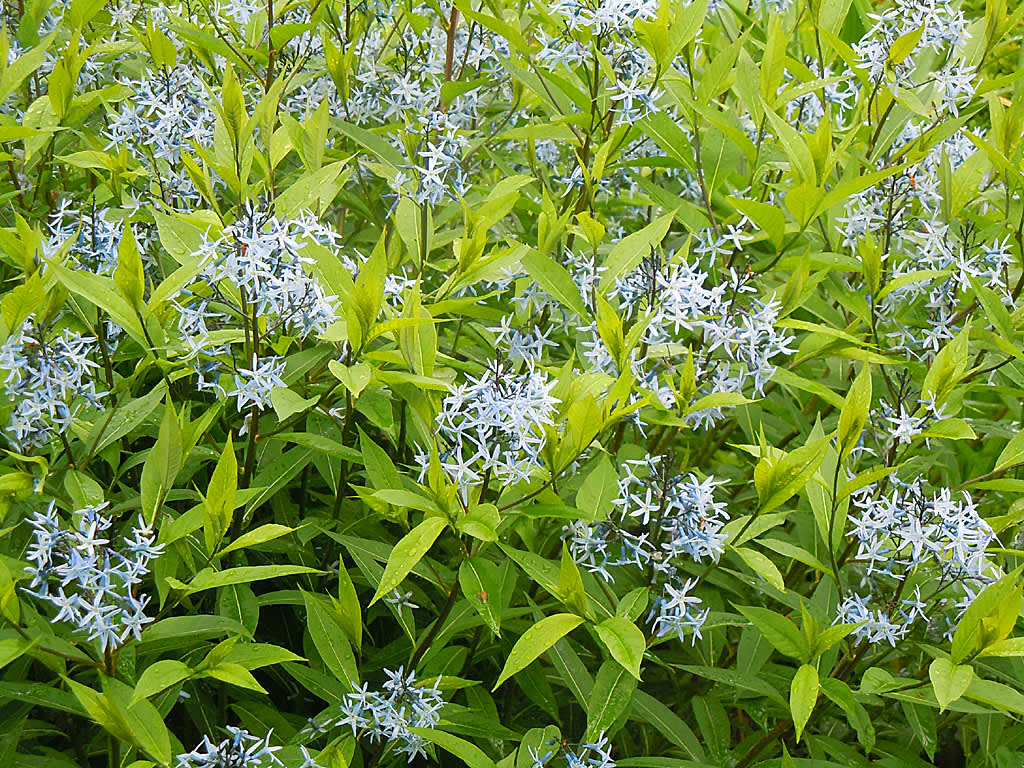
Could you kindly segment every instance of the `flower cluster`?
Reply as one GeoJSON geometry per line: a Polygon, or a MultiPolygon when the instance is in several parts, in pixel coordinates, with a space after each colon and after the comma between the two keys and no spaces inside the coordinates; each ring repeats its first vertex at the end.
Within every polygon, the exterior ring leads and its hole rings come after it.
{"type": "Polygon", "coordinates": [[[866,566],[864,575],[872,584],[880,578],[892,578],[898,583],[895,595],[886,606],[873,608],[869,598],[854,594],[845,596],[838,608],[838,621],[859,625],[854,634],[871,642],[887,642],[893,645],[908,633],[918,618],[931,627],[936,617],[946,619],[946,611],[935,609],[948,607],[957,593],[964,598],[955,604],[962,610],[970,603],[979,587],[991,581],[989,573],[991,564],[985,552],[997,539],[990,525],[980,515],[966,490],[958,501],[945,487],[934,494],[927,494],[918,480],[911,483],[895,482],[890,495],[882,496],[874,485],[859,490],[852,496],[852,533],[857,542],[856,562],[866,566]],[[922,586],[928,594],[922,599],[922,586]]]}
{"type": "Polygon", "coordinates": [[[844,597],[837,609],[836,623],[852,624],[858,625],[853,634],[860,639],[873,643],[886,642],[895,647],[896,643],[906,635],[910,628],[909,624],[891,619],[888,611],[882,608],[872,608],[870,597],[853,594],[844,597]]]}
{"type": "Polygon", "coordinates": [[[660,583],[663,593],[656,600],[649,619],[660,637],[672,634],[682,637],[686,628],[698,633],[707,613],[699,608],[701,600],[689,593],[695,583],[679,578],[678,567],[681,559],[716,561],[724,550],[725,536],[721,529],[729,519],[725,503],[714,500],[714,488],[721,483],[710,477],[700,481],[696,476],[677,472],[672,457],[663,455],[625,463],[627,473],[619,482],[619,494],[613,503],[620,511],[604,520],[596,522],[575,521],[567,527],[569,549],[575,562],[610,582],[614,582],[612,567],[633,567],[648,575],[651,583],[660,583]]]}
{"type": "Polygon", "coordinates": [[[260,360],[254,356],[251,369],[239,368],[234,377],[235,389],[226,393],[228,397],[236,397],[236,410],[243,414],[250,405],[260,410],[265,410],[271,406],[271,394],[274,388],[286,386],[282,378],[285,370],[285,362],[278,357],[270,356],[260,360]]]}
{"type": "Polygon", "coordinates": [[[360,42],[362,52],[350,95],[332,113],[346,115],[348,119],[361,124],[386,124],[412,115],[419,116],[427,115],[443,105],[447,116],[459,126],[468,127],[482,117],[489,98],[502,91],[508,78],[501,65],[501,58],[509,55],[508,41],[486,29],[459,24],[449,38],[448,19],[441,17],[426,3],[415,2],[405,11],[423,21],[422,25],[402,25],[400,34],[394,34],[393,27],[401,21],[403,10],[381,3],[373,9],[374,23],[360,42]],[[444,105],[441,89],[447,79],[446,74],[459,76],[460,81],[481,83],[444,105]]]}
{"type": "Polygon", "coordinates": [[[150,571],[150,562],[162,552],[164,546],[154,544],[156,533],[141,520],[120,548],[115,548],[106,532],[111,528],[112,520],[102,515],[107,502],[75,511],[77,527],[70,530],[64,529],[52,501],[46,513],[38,513],[29,521],[34,530],[35,540],[27,556],[35,565],[29,569],[32,579],[27,592],[49,602],[59,609],[53,621],[73,623],[78,631],[87,632],[89,640],[98,640],[102,651],[106,651],[123,644],[131,637],[140,640],[142,628],[152,620],[143,613],[149,601],[148,596],[136,593],[136,588],[150,571]]]}
{"type": "Polygon", "coordinates": [[[821,121],[827,114],[834,124],[843,125],[847,117],[853,110],[858,93],[855,81],[836,77],[830,67],[826,65],[822,71],[817,61],[808,56],[803,63],[816,80],[822,81],[821,88],[809,91],[800,80],[786,68],[784,72],[784,83],[778,88],[781,96],[791,89],[797,94],[786,100],[786,120],[795,127],[802,127],[811,132],[816,131],[821,121]]]}
{"type": "Polygon", "coordinates": [[[267,320],[268,328],[265,334],[277,329],[288,332],[299,338],[321,333],[336,319],[336,297],[326,294],[318,280],[307,274],[302,265],[313,263],[313,259],[299,254],[304,245],[303,237],[331,237],[328,229],[308,220],[282,221],[257,207],[249,207],[234,225],[227,227],[219,239],[204,242],[198,253],[204,262],[198,280],[212,286],[225,281],[239,292],[239,308],[267,320]]]}
{"type": "Polygon", "coordinates": [[[85,403],[103,409],[101,399],[106,393],[99,390],[95,373],[100,366],[92,359],[97,353],[96,339],[66,328],[48,338],[43,330],[30,318],[18,329],[14,330],[0,346],[0,372],[4,375],[1,388],[15,404],[6,428],[9,438],[16,447],[22,449],[47,445],[55,436],[65,434],[85,403]]]}
{"type": "Polygon", "coordinates": [[[593,743],[582,743],[577,746],[571,746],[562,743],[552,742],[539,749],[532,747],[528,747],[528,753],[531,760],[530,768],[549,768],[558,764],[553,758],[560,757],[568,768],[615,768],[616,764],[611,755],[611,746],[604,732],[601,732],[593,743]]]}
{"type": "Polygon", "coordinates": [[[879,573],[901,580],[916,568],[924,566],[936,570],[940,582],[964,579],[982,580],[987,569],[986,549],[996,538],[988,523],[980,517],[969,493],[965,491],[957,501],[946,487],[931,495],[925,493],[918,480],[908,484],[896,482],[889,496],[877,496],[876,486],[869,486],[858,491],[851,500],[857,516],[851,515],[852,531],[858,542],[857,559],[866,563],[868,574],[879,573]]]}
{"type": "MultiPolygon", "coordinates": [[[[932,146],[921,160],[905,170],[848,198],[845,217],[839,218],[844,244],[868,251],[879,249],[879,260],[891,278],[881,296],[868,296],[881,337],[892,351],[899,351],[911,359],[923,359],[933,354],[960,329],[960,306],[962,297],[973,290],[972,280],[993,291],[1003,304],[1014,305],[1009,272],[1014,260],[1008,238],[983,238],[974,222],[951,225],[943,212],[942,177],[976,161],[977,147],[965,132],[959,131],[932,146]]],[[[911,121],[902,131],[892,151],[903,151],[924,140],[926,129],[911,121]]],[[[987,183],[984,176],[972,179],[980,187],[987,183]]],[[[883,167],[889,160],[881,158],[878,167],[883,167]]]]}
{"type": "MultiPolygon", "coordinates": [[[[760,395],[775,371],[774,358],[792,353],[792,336],[776,327],[782,306],[776,301],[743,300],[744,295],[754,291],[749,278],[730,270],[726,280],[716,282],[710,279],[710,269],[703,268],[699,260],[663,258],[653,252],[633,271],[617,281],[615,291],[627,315],[641,316],[645,326],[642,341],[649,351],[646,360],[637,360],[640,371],[638,378],[659,394],[663,402],[670,401],[670,393],[658,379],[659,367],[665,367],[668,356],[679,350],[693,349],[696,398],[717,393],[741,393],[750,389],[760,395]]],[[[689,413],[687,418],[693,423],[709,427],[724,416],[722,407],[712,407],[689,413]]],[[[592,359],[599,356],[601,348],[591,345],[586,354],[592,359]]]]}
{"type": "MultiPolygon", "coordinates": [[[[80,210],[76,210],[69,200],[62,200],[51,214],[49,225],[50,235],[44,249],[49,257],[55,254],[67,244],[71,263],[81,269],[98,274],[112,274],[117,266],[117,254],[124,224],[116,218],[117,214],[109,208],[97,208],[93,205],[85,206],[80,210]]],[[[140,250],[145,251],[145,245],[140,243],[140,250]]]]}
{"type": "Polygon", "coordinates": [[[490,478],[510,483],[526,480],[541,465],[540,454],[545,444],[545,428],[553,425],[558,400],[550,394],[555,383],[528,361],[522,371],[517,371],[509,362],[499,358],[491,362],[481,376],[454,387],[444,400],[436,418],[438,436],[445,449],[441,456],[441,466],[460,487],[475,486],[490,478]]]}
{"type": "Polygon", "coordinates": [[[264,768],[275,765],[282,766],[282,762],[275,753],[282,747],[270,745],[270,733],[262,739],[241,728],[227,725],[228,737],[216,744],[210,740],[209,736],[204,736],[202,741],[192,752],[177,755],[177,768],[264,768]]]}
{"type": "Polygon", "coordinates": [[[956,63],[954,58],[963,48],[968,38],[967,25],[963,12],[947,0],[934,0],[924,3],[914,0],[898,0],[895,7],[870,16],[876,23],[853,48],[858,57],[857,63],[866,70],[868,78],[876,87],[887,81],[894,95],[900,87],[913,88],[920,84],[914,81],[915,65],[913,54],[927,50],[947,63],[942,67],[934,67],[931,72],[939,86],[939,110],[956,115],[964,100],[969,100],[974,94],[973,69],[956,63]],[[903,46],[909,42],[914,46],[911,50],[896,49],[897,40],[903,46]],[[917,41],[913,41],[914,34],[919,34],[917,41]]]}
{"type": "MultiPolygon", "coordinates": [[[[252,206],[218,238],[205,241],[196,255],[201,264],[196,281],[181,291],[175,301],[179,310],[178,327],[185,352],[199,375],[199,387],[235,397],[240,411],[249,404],[262,409],[269,405],[269,394],[274,386],[282,386],[283,364],[275,357],[263,357],[256,354],[260,341],[268,341],[286,334],[301,340],[312,334],[322,334],[337,318],[337,298],[327,293],[319,281],[304,268],[315,260],[300,253],[309,241],[330,249],[337,246],[335,233],[308,217],[283,222],[261,209],[252,206]],[[252,368],[234,368],[235,388],[229,393],[218,382],[227,360],[233,359],[231,342],[239,323],[251,325],[253,356],[246,361],[252,368]]],[[[347,264],[354,273],[358,266],[350,258],[347,264]]]]}
{"type": "Polygon", "coordinates": [[[654,61],[648,52],[637,44],[634,25],[638,21],[650,20],[658,14],[658,3],[654,0],[563,0],[554,4],[552,10],[559,18],[560,34],[544,41],[544,46],[536,58],[553,67],[563,66],[571,69],[592,61],[598,52],[607,58],[614,76],[608,90],[609,112],[613,123],[631,125],[659,109],[657,101],[661,94],[653,81],[654,61]]]}
{"type": "Polygon", "coordinates": [[[381,691],[370,691],[366,685],[347,695],[341,706],[342,716],[333,722],[334,726],[350,726],[354,735],[366,735],[373,741],[383,741],[394,745],[412,761],[418,755],[425,755],[425,743],[422,737],[412,732],[410,728],[432,728],[438,724],[444,701],[441,691],[437,687],[418,683],[413,670],[406,674],[400,666],[397,670],[384,670],[387,678],[381,691]]]}
{"type": "MultiPolygon", "coordinates": [[[[469,183],[461,163],[461,153],[469,144],[468,139],[459,132],[459,125],[448,113],[436,110],[419,117],[416,128],[409,127],[410,132],[421,135],[416,151],[417,163],[402,167],[412,170],[415,184],[410,197],[420,204],[438,203],[447,198],[458,200],[467,191],[469,183]]],[[[394,180],[394,187],[401,188],[409,179],[403,171],[394,180]]]]}
{"type": "Polygon", "coordinates": [[[209,90],[200,74],[202,69],[193,62],[183,61],[172,67],[163,67],[156,71],[147,71],[139,78],[125,77],[120,82],[130,91],[131,97],[121,102],[119,112],[111,114],[105,133],[109,141],[107,148],[125,146],[152,174],[159,184],[161,196],[166,203],[184,207],[199,200],[197,189],[180,159],[189,154],[193,145],[210,146],[213,141],[215,115],[208,99],[209,90]]]}

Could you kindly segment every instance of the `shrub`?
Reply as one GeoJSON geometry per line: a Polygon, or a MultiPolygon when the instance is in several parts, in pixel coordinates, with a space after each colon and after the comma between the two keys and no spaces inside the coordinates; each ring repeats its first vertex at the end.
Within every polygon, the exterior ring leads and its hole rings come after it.
{"type": "Polygon", "coordinates": [[[410,763],[496,768],[608,767],[1024,766],[1024,635],[1018,636],[1021,578],[1024,233],[1022,4],[933,0],[559,0],[555,2],[323,0],[21,0],[5,3],[0,62],[2,192],[0,338],[0,756],[13,766],[372,768],[410,763]]]}

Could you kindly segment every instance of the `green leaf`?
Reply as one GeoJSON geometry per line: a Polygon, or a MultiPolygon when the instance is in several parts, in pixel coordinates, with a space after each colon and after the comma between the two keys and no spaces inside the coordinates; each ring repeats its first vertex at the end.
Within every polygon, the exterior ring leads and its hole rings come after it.
{"type": "Polygon", "coordinates": [[[605,260],[605,270],[601,277],[598,290],[603,296],[615,285],[615,280],[633,269],[664,239],[675,216],[674,211],[656,219],[642,229],[629,235],[618,242],[609,253],[605,260]]]}
{"type": "Polygon", "coordinates": [[[240,664],[225,661],[212,666],[203,671],[200,675],[204,677],[209,677],[249,690],[264,694],[268,693],[249,671],[240,664]]]}
{"type": "Polygon", "coordinates": [[[313,448],[304,447],[290,450],[280,455],[277,459],[262,467],[251,483],[250,488],[254,493],[245,501],[247,514],[249,514],[287,485],[311,460],[314,452],[313,448]]]}
{"type": "Polygon", "coordinates": [[[180,429],[177,415],[171,402],[168,398],[156,443],[150,450],[143,467],[140,485],[142,511],[146,521],[150,526],[154,525],[162,505],[172,487],[182,463],[182,445],[180,429]]]}
{"type": "Polygon", "coordinates": [[[112,279],[82,270],[71,269],[53,260],[49,260],[47,269],[76,297],[84,298],[106,312],[115,323],[123,329],[144,349],[148,349],[148,343],[145,338],[140,321],[131,305],[116,288],[112,279]]]}
{"type": "Polygon", "coordinates": [[[115,406],[109,420],[103,419],[99,420],[90,433],[88,444],[92,446],[92,455],[97,454],[141,425],[156,408],[164,397],[167,390],[166,382],[162,381],[147,394],[121,405],[115,406]]]}
{"type": "Polygon", "coordinates": [[[402,488],[377,490],[371,496],[397,507],[419,510],[424,512],[437,513],[441,510],[435,501],[424,494],[402,488]]]}
{"type": "Polygon", "coordinates": [[[900,707],[909,726],[910,731],[924,750],[926,755],[930,761],[934,761],[936,748],[938,743],[935,717],[934,713],[930,707],[912,699],[909,694],[900,694],[906,698],[900,699],[900,707]]]}
{"type": "Polygon", "coordinates": [[[456,525],[457,530],[482,541],[494,542],[498,540],[497,530],[501,522],[501,516],[495,504],[478,504],[471,507],[469,511],[458,518],[456,525]]]}
{"type": "Polygon", "coordinates": [[[561,600],[570,610],[582,616],[587,616],[587,601],[581,573],[570,552],[567,543],[563,542],[560,564],[558,593],[561,600]]]}
{"type": "Polygon", "coordinates": [[[933,422],[921,435],[924,437],[936,437],[945,439],[966,440],[971,440],[976,439],[977,435],[968,423],[962,419],[958,418],[946,418],[933,422]]]}
{"type": "Polygon", "coordinates": [[[169,765],[172,757],[170,735],[162,717],[156,708],[146,699],[133,701],[134,689],[117,679],[103,676],[103,687],[106,696],[120,712],[132,737],[131,742],[137,745],[162,765],[169,765]]]}
{"type": "Polygon", "coordinates": [[[869,714],[865,708],[858,702],[847,684],[835,678],[826,678],[820,681],[820,686],[825,695],[842,709],[846,715],[848,721],[857,733],[858,740],[868,753],[872,751],[876,738],[876,733],[869,714]]]}
{"type": "Polygon", "coordinates": [[[836,436],[839,457],[839,461],[844,461],[849,455],[858,442],[870,409],[872,394],[872,382],[869,365],[865,363],[851,386],[843,405],[839,419],[836,436]]]}
{"type": "Polygon", "coordinates": [[[22,655],[36,643],[28,641],[21,637],[10,637],[0,640],[0,669],[2,669],[22,655]]]}
{"type": "Polygon", "coordinates": [[[755,482],[761,504],[759,513],[764,514],[780,506],[803,489],[823,461],[828,444],[828,438],[819,438],[785,455],[777,463],[763,458],[755,469],[755,482]]]}
{"type": "Polygon", "coordinates": [[[231,63],[225,65],[221,98],[222,116],[236,151],[240,148],[243,138],[243,131],[247,118],[244,96],[241,86],[235,75],[231,63]]]}
{"type": "Polygon", "coordinates": [[[126,743],[135,745],[146,751],[150,756],[163,765],[169,765],[172,757],[169,734],[163,719],[153,705],[146,699],[133,700],[134,691],[131,687],[115,679],[104,676],[102,677],[103,693],[69,679],[64,679],[91,718],[116,738],[126,743]]]}
{"type": "Polygon", "coordinates": [[[303,412],[314,405],[318,400],[317,396],[305,398],[287,387],[275,386],[271,392],[271,403],[280,421],[284,421],[294,414],[303,412]]]}
{"type": "Polygon", "coordinates": [[[936,407],[941,406],[951,393],[953,388],[965,374],[968,364],[970,323],[968,320],[960,332],[941,349],[935,357],[925,377],[921,390],[923,399],[932,399],[936,407]]]}
{"type": "Polygon", "coordinates": [[[806,637],[793,622],[777,613],[768,609],[752,606],[737,606],[736,607],[758,630],[762,635],[777,651],[791,658],[804,662],[809,659],[809,652],[806,637]]]}
{"type": "Polygon", "coordinates": [[[45,60],[47,51],[57,33],[56,29],[41,40],[39,44],[27,51],[23,52],[8,66],[3,69],[0,75],[0,101],[4,100],[19,87],[22,82],[39,68],[45,60]]]}
{"type": "Polygon", "coordinates": [[[211,211],[198,212],[192,215],[178,214],[171,215],[155,209],[152,214],[157,224],[160,243],[163,247],[178,263],[183,265],[193,263],[194,258],[208,239],[216,239],[220,233],[221,225],[215,214],[211,211]]]}
{"type": "Polygon", "coordinates": [[[117,253],[117,266],[113,276],[114,284],[135,311],[139,312],[143,305],[145,285],[145,279],[142,260],[130,223],[125,221],[117,253]]]}
{"type": "Polygon", "coordinates": [[[104,493],[102,488],[91,476],[76,470],[69,470],[64,479],[64,486],[66,491],[78,510],[90,505],[95,506],[101,504],[104,499],[104,493]]]}
{"type": "Polygon", "coordinates": [[[592,470],[588,473],[576,494],[575,501],[576,508],[587,518],[593,520],[599,520],[606,517],[612,502],[618,494],[618,476],[612,463],[608,456],[602,453],[598,457],[592,470]]]}
{"type": "Polygon", "coordinates": [[[623,617],[613,616],[597,624],[595,628],[599,637],[610,653],[613,659],[619,663],[627,671],[636,678],[640,680],[640,669],[646,645],[646,640],[642,631],[632,622],[623,617]]]}
{"type": "Polygon", "coordinates": [[[1020,607],[1022,591],[1019,581],[1021,568],[1017,568],[986,587],[972,602],[963,615],[954,633],[951,649],[952,664],[959,664],[973,653],[1001,641],[1009,635],[1015,625],[1020,607]]]}
{"type": "Polygon", "coordinates": [[[373,376],[373,370],[371,366],[362,362],[350,366],[346,366],[332,359],[328,365],[330,371],[345,387],[351,394],[356,399],[371,381],[373,376]]]}
{"type": "Polygon", "coordinates": [[[289,218],[308,210],[326,210],[338,195],[349,176],[350,171],[345,168],[346,161],[338,161],[327,165],[314,171],[301,174],[293,184],[279,194],[275,202],[275,210],[282,219],[289,218]]]}
{"type": "Polygon", "coordinates": [[[320,573],[317,569],[305,566],[283,565],[267,565],[263,566],[242,566],[218,571],[208,568],[202,570],[186,585],[175,579],[168,578],[168,582],[174,587],[187,593],[191,593],[233,584],[250,583],[256,581],[290,576],[309,573],[320,573]]]}
{"type": "Polygon", "coordinates": [[[984,286],[975,277],[969,277],[971,285],[980,303],[984,309],[986,318],[990,321],[997,332],[1007,340],[1012,340],[1015,336],[1012,319],[1009,312],[997,294],[992,290],[984,286]]]}
{"type": "Polygon", "coordinates": [[[305,661],[305,659],[287,649],[276,645],[264,643],[237,643],[224,658],[225,662],[237,663],[247,669],[251,670],[288,662],[305,661]]]}
{"type": "Polygon", "coordinates": [[[738,197],[728,197],[730,203],[739,211],[745,215],[761,230],[765,232],[776,249],[782,246],[785,236],[786,216],[778,206],[738,197]]]}
{"type": "Polygon", "coordinates": [[[910,31],[902,35],[895,40],[890,47],[888,59],[893,66],[901,63],[910,56],[918,44],[922,36],[925,26],[923,25],[915,25],[910,31]]]}
{"type": "MultiPolygon", "coordinates": [[[[790,199],[790,195],[803,189],[812,189],[817,177],[812,153],[802,134],[790,125],[788,121],[778,115],[762,97],[761,103],[767,118],[789,160],[790,171],[798,184],[786,192],[786,205],[802,227],[812,217],[809,213],[803,216],[798,216],[790,199]]],[[[815,201],[821,198],[821,194],[814,194],[815,201]]]]}
{"type": "Polygon", "coordinates": [[[979,657],[1019,657],[1024,656],[1024,637],[1013,637],[997,642],[984,649],[979,653],[979,657]]]}
{"type": "Polygon", "coordinates": [[[548,256],[534,249],[529,249],[521,257],[522,266],[535,281],[549,294],[581,318],[588,318],[589,314],[580,295],[579,289],[569,273],[563,266],[548,256]]]}
{"type": "Polygon", "coordinates": [[[803,664],[797,671],[791,684],[790,699],[790,708],[794,724],[796,740],[799,740],[814,708],[818,696],[819,682],[817,669],[813,665],[803,664]]]}
{"type": "Polygon", "coordinates": [[[398,489],[403,487],[399,474],[388,454],[359,428],[360,450],[368,478],[375,489],[380,490],[387,490],[398,489]]]}
{"type": "Polygon", "coordinates": [[[41,275],[37,269],[23,283],[6,292],[0,303],[0,313],[9,331],[14,331],[20,328],[25,319],[40,309],[44,304],[46,296],[41,275]]]}
{"type": "Polygon", "coordinates": [[[359,682],[356,662],[347,638],[347,633],[342,623],[325,605],[323,599],[317,596],[303,591],[302,595],[306,611],[306,623],[315,646],[328,669],[338,680],[353,688],[359,682]]]}
{"type": "Polygon", "coordinates": [[[952,663],[949,659],[941,657],[933,660],[929,668],[929,676],[940,708],[940,712],[945,710],[948,705],[962,696],[974,678],[974,669],[969,665],[959,665],[952,663]]]}
{"type": "Polygon", "coordinates": [[[860,625],[849,623],[831,625],[820,631],[814,638],[811,656],[815,659],[832,648],[844,638],[853,632],[860,625]]]}
{"type": "Polygon", "coordinates": [[[634,692],[632,703],[633,713],[640,719],[654,726],[666,739],[686,752],[691,759],[699,763],[705,762],[705,755],[699,741],[691,728],[674,712],[660,700],[639,689],[634,692]]]}
{"type": "Polygon", "coordinates": [[[485,753],[472,743],[443,731],[418,727],[409,727],[409,731],[420,736],[425,740],[438,746],[457,757],[467,768],[495,768],[495,764],[485,753]]]}
{"type": "Polygon", "coordinates": [[[528,629],[516,642],[492,690],[496,690],[506,680],[527,666],[555,644],[560,639],[584,622],[582,617],[572,614],[563,613],[544,618],[528,629]]]}
{"type": "Polygon", "coordinates": [[[180,661],[167,659],[158,661],[146,668],[136,683],[132,701],[153,696],[190,677],[193,673],[192,668],[180,661]]]}
{"type": "Polygon", "coordinates": [[[544,728],[531,728],[523,736],[516,753],[514,768],[541,768],[533,757],[534,753],[545,754],[553,745],[562,742],[560,731],[556,726],[549,725],[544,728]]]}
{"type": "Polygon", "coordinates": [[[258,545],[279,538],[296,530],[291,527],[269,522],[241,535],[226,547],[217,553],[218,558],[230,552],[258,545]]]}
{"type": "Polygon", "coordinates": [[[447,525],[447,521],[440,517],[427,517],[397,543],[388,559],[383,575],[370,605],[372,605],[396,588],[427,552],[447,525]]]}
{"type": "Polygon", "coordinates": [[[230,527],[236,503],[237,483],[237,462],[230,433],[229,433],[220,457],[210,479],[204,504],[205,509],[204,524],[204,536],[207,552],[213,553],[230,527]]]}
{"type": "Polygon", "coordinates": [[[598,670],[587,708],[587,728],[583,741],[592,741],[609,729],[629,707],[637,684],[637,678],[615,661],[605,661],[598,670]]]}
{"type": "Polygon", "coordinates": [[[785,583],[781,573],[769,557],[758,551],[745,547],[737,547],[733,549],[748,566],[775,588],[781,591],[785,591],[785,583]]]}
{"type": "MultiPolygon", "coordinates": [[[[690,144],[688,137],[677,122],[663,110],[659,110],[641,119],[638,124],[642,126],[645,133],[680,167],[693,170],[694,166],[694,161],[692,157],[687,155],[686,150],[690,144]]],[[[699,3],[694,3],[693,7],[699,3]]]]}
{"type": "Polygon", "coordinates": [[[343,558],[339,553],[339,577],[337,604],[338,609],[346,634],[358,653],[361,649],[362,631],[362,619],[361,608],[357,594],[343,558]]]}
{"type": "Polygon", "coordinates": [[[531,50],[531,46],[527,43],[520,30],[518,22],[514,25],[499,17],[486,14],[474,9],[470,0],[458,0],[453,4],[459,8],[466,17],[480,24],[508,42],[513,48],[524,53],[531,50]]]}
{"type": "Polygon", "coordinates": [[[999,472],[1017,464],[1024,462],[1024,431],[1020,431],[1010,440],[1000,453],[993,470],[995,472],[999,472]]]}
{"type": "Polygon", "coordinates": [[[1024,694],[1012,687],[999,683],[982,679],[975,677],[966,690],[963,695],[968,698],[986,704],[1020,715],[1024,715],[1024,694]]]}
{"type": "Polygon", "coordinates": [[[459,582],[463,594],[495,635],[500,637],[501,614],[498,602],[501,590],[500,569],[496,564],[485,558],[477,556],[465,559],[459,569],[459,582]]]}
{"type": "Polygon", "coordinates": [[[153,646],[165,644],[180,644],[184,642],[207,640],[230,634],[246,637],[250,635],[249,631],[237,621],[224,616],[212,615],[194,615],[169,617],[155,622],[144,630],[140,644],[149,652],[153,646]]]}

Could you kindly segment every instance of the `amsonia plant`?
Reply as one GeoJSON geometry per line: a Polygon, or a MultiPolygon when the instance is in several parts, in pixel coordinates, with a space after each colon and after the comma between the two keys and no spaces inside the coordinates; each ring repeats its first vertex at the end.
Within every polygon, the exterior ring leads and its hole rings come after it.
{"type": "Polygon", "coordinates": [[[0,757],[11,768],[380,768],[413,764],[486,768],[924,768],[1024,768],[1024,536],[1024,80],[1024,4],[984,0],[7,0],[0,28],[0,757]]]}

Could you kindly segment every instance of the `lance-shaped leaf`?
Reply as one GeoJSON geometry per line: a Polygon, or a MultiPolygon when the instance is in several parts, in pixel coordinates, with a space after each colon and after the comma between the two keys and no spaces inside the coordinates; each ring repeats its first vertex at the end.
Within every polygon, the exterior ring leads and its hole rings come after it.
{"type": "Polygon", "coordinates": [[[436,745],[455,756],[468,768],[494,768],[495,764],[481,749],[468,741],[443,731],[419,727],[411,727],[407,730],[436,745]]]}
{"type": "Polygon", "coordinates": [[[760,513],[764,514],[777,508],[803,489],[823,461],[828,439],[821,437],[785,455],[774,464],[768,459],[762,459],[755,469],[755,483],[761,504],[760,513]]]}
{"type": "Polygon", "coordinates": [[[182,445],[180,429],[177,415],[168,397],[156,444],[151,448],[143,467],[140,486],[142,510],[148,525],[154,524],[162,504],[172,486],[181,466],[182,456],[182,445]]]}
{"type": "Polygon", "coordinates": [[[370,604],[373,604],[396,588],[427,552],[447,525],[447,521],[440,517],[428,517],[402,538],[394,548],[389,558],[377,590],[370,604]]]}
{"type": "Polygon", "coordinates": [[[797,671],[792,681],[790,695],[790,707],[794,725],[796,739],[799,740],[814,708],[818,696],[819,682],[817,669],[813,665],[804,664],[797,671]]]}
{"type": "Polygon", "coordinates": [[[841,411],[837,429],[836,438],[840,461],[846,459],[858,442],[869,412],[872,394],[872,383],[869,366],[865,362],[850,388],[841,411]]]}
{"type": "Polygon", "coordinates": [[[130,225],[126,222],[123,229],[123,233],[118,246],[117,257],[117,267],[113,276],[115,286],[137,313],[142,309],[145,284],[145,280],[142,261],[138,246],[130,225]]]}
{"type": "Polygon", "coordinates": [[[623,617],[615,616],[604,620],[595,627],[599,637],[610,653],[613,659],[617,662],[635,678],[640,679],[640,668],[646,646],[646,640],[643,633],[634,623],[623,617]]]}
{"type": "Polygon", "coordinates": [[[583,618],[573,614],[563,613],[547,617],[539,621],[522,635],[513,647],[500,675],[492,690],[496,690],[503,682],[523,669],[549,649],[560,639],[584,622],[583,618]]]}
{"type": "Polygon", "coordinates": [[[587,709],[588,713],[585,740],[591,741],[610,728],[629,706],[637,686],[637,678],[614,661],[605,661],[598,671],[592,692],[589,698],[587,709]]]}
{"type": "Polygon", "coordinates": [[[236,498],[237,486],[237,462],[230,434],[229,434],[222,453],[212,474],[205,499],[204,538],[208,552],[213,552],[230,527],[236,498]]]}

